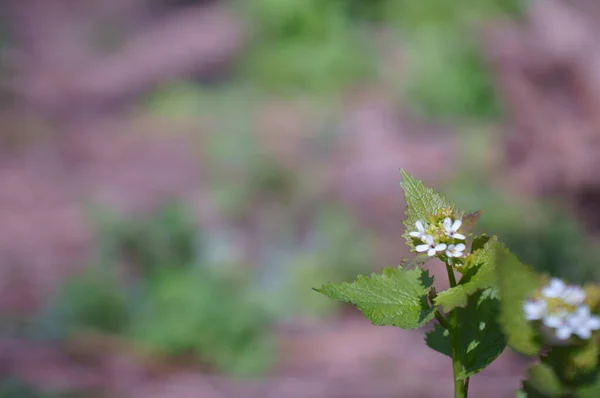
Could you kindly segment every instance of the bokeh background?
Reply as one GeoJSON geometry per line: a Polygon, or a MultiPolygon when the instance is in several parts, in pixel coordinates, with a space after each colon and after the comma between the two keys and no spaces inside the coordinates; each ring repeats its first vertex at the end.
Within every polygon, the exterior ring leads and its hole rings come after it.
{"type": "MultiPolygon", "coordinates": [[[[372,326],[353,309],[320,296],[310,288],[397,264],[409,254],[402,240],[403,204],[398,171],[401,167],[434,186],[466,210],[486,209],[479,228],[499,235],[513,251],[540,270],[577,282],[599,279],[600,171],[600,8],[596,0],[231,0],[2,0],[0,11],[0,398],[362,398],[438,398],[451,394],[450,360],[424,347],[423,332],[372,326]]],[[[507,350],[499,360],[470,383],[473,397],[513,397],[527,360],[507,350]]],[[[430,263],[436,275],[441,264],[430,263]]]]}

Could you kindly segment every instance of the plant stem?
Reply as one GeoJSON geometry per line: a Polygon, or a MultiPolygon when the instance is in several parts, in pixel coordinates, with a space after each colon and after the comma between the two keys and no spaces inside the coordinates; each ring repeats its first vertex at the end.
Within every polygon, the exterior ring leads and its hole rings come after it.
{"type": "Polygon", "coordinates": [[[448,330],[450,327],[449,323],[447,321],[439,311],[435,311],[435,313],[434,314],[436,319],[440,324],[443,328],[448,330]]]}
{"type": "MultiPolygon", "coordinates": [[[[467,398],[467,386],[464,380],[459,380],[458,376],[463,367],[460,356],[458,328],[458,320],[457,313],[455,310],[449,313],[449,332],[452,349],[452,360],[454,380],[454,398],[467,398]]],[[[457,284],[453,269],[450,265],[446,264],[446,267],[450,284],[450,287],[455,287],[457,284]]]]}

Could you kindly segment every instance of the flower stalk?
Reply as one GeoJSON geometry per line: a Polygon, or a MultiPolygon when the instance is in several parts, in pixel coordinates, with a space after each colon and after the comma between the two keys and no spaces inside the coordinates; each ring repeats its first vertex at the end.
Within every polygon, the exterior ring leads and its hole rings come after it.
{"type": "MultiPolygon", "coordinates": [[[[449,314],[449,329],[450,341],[452,348],[452,360],[454,384],[454,398],[467,398],[467,394],[468,378],[464,380],[459,379],[459,375],[463,368],[459,345],[460,344],[459,337],[458,313],[454,311],[449,314]]],[[[455,287],[457,284],[453,269],[449,264],[446,264],[450,287],[455,287]]]]}

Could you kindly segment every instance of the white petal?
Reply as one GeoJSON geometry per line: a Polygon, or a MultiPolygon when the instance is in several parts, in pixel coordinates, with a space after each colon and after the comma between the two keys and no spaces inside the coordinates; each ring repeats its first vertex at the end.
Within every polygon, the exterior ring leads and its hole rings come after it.
{"type": "Polygon", "coordinates": [[[413,232],[415,231],[409,233],[410,236],[419,238],[423,235],[419,232],[413,232]]]}
{"type": "Polygon", "coordinates": [[[558,339],[563,340],[569,339],[573,331],[567,326],[562,326],[556,330],[556,335],[558,339]]]}
{"type": "Polygon", "coordinates": [[[430,246],[426,244],[422,245],[417,245],[415,248],[417,252],[424,252],[429,250],[430,248],[430,246]]]}
{"type": "Polygon", "coordinates": [[[453,224],[452,223],[452,228],[451,228],[453,232],[457,232],[460,227],[461,227],[462,223],[462,221],[460,220],[455,220],[453,224]]]}
{"type": "MultiPolygon", "coordinates": [[[[562,298],[564,302],[570,305],[577,305],[582,304],[586,296],[585,291],[579,287],[575,286],[569,286],[563,291],[562,298]]],[[[588,314],[589,316],[589,309],[588,314]]]]}
{"type": "Polygon", "coordinates": [[[525,314],[525,318],[528,320],[537,320],[542,319],[547,309],[547,304],[545,300],[540,300],[530,301],[532,300],[525,302],[523,306],[523,310],[525,314]]]}
{"type": "Polygon", "coordinates": [[[436,251],[437,250],[433,249],[430,248],[427,253],[429,257],[435,256],[436,252],[436,251]]]}
{"type": "Polygon", "coordinates": [[[434,240],[433,236],[429,235],[425,235],[422,239],[422,241],[426,243],[431,246],[435,245],[434,244],[434,240]]]}
{"type": "Polygon", "coordinates": [[[555,315],[548,315],[543,318],[543,324],[548,327],[551,328],[557,328],[561,327],[564,323],[564,321],[563,317],[555,315]]]}
{"type": "Polygon", "coordinates": [[[449,232],[453,231],[452,230],[452,220],[448,217],[446,217],[443,222],[444,229],[449,232]]]}
{"type": "Polygon", "coordinates": [[[562,280],[553,277],[548,285],[541,289],[542,295],[549,298],[557,298],[561,296],[565,290],[566,286],[562,280]]]}
{"type": "Polygon", "coordinates": [[[574,334],[575,334],[582,339],[587,339],[591,337],[591,331],[589,328],[583,327],[579,327],[581,328],[577,328],[574,330],[574,334]]]}
{"type": "Polygon", "coordinates": [[[590,317],[590,310],[588,306],[586,305],[582,305],[577,307],[574,313],[579,317],[586,318],[590,317]]]}
{"type": "Polygon", "coordinates": [[[465,250],[466,248],[466,246],[464,244],[460,243],[461,244],[457,244],[455,247],[456,250],[461,252],[465,250]]]}
{"type": "Polygon", "coordinates": [[[467,238],[463,235],[458,233],[454,233],[452,236],[453,238],[461,240],[465,240],[467,238]]]}
{"type": "Polygon", "coordinates": [[[592,316],[588,319],[587,323],[587,327],[591,329],[592,330],[600,330],[600,317],[595,316],[592,316]]]}
{"type": "Polygon", "coordinates": [[[425,229],[423,224],[419,219],[415,224],[416,227],[419,232],[425,232],[425,229]]]}
{"type": "Polygon", "coordinates": [[[434,250],[440,252],[438,251],[442,251],[446,249],[447,247],[447,245],[445,244],[439,244],[434,247],[434,250]]]}

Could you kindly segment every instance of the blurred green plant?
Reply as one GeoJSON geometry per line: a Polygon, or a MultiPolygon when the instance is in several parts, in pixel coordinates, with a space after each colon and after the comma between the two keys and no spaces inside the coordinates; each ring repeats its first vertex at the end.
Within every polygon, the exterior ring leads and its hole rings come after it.
{"type": "Polygon", "coordinates": [[[0,398],[75,398],[82,397],[81,395],[51,392],[46,390],[40,389],[26,382],[16,378],[8,378],[0,381],[0,398]]]}
{"type": "Polygon", "coordinates": [[[209,250],[199,242],[196,227],[185,207],[171,202],[147,217],[122,218],[104,211],[96,214],[96,220],[103,220],[99,226],[99,249],[95,259],[82,275],[74,276],[34,323],[35,335],[48,338],[64,339],[84,329],[122,335],[146,349],[170,355],[190,354],[218,371],[234,374],[260,373],[268,366],[273,354],[269,334],[270,321],[261,305],[250,300],[251,286],[246,283],[243,269],[237,263],[237,274],[232,275],[220,269],[219,264],[207,264],[203,255],[209,250]]]}
{"type": "Polygon", "coordinates": [[[498,116],[499,108],[489,73],[479,48],[483,43],[475,42],[473,32],[486,21],[501,16],[516,16],[523,11],[524,2],[520,0],[485,0],[474,3],[465,1],[451,2],[444,0],[300,0],[254,0],[243,2],[243,9],[254,23],[256,31],[256,40],[246,59],[245,69],[249,78],[269,90],[288,92],[307,92],[341,91],[376,74],[381,55],[374,50],[372,33],[380,27],[395,27],[399,34],[398,44],[405,54],[406,67],[397,78],[406,94],[417,108],[432,115],[487,118],[498,116]]]}
{"type": "Polygon", "coordinates": [[[483,230],[494,230],[510,250],[538,271],[578,283],[582,283],[591,280],[600,280],[600,272],[597,268],[595,260],[600,253],[591,243],[583,227],[569,214],[553,203],[516,199],[495,187],[484,177],[471,174],[458,178],[449,184],[446,191],[450,197],[462,206],[473,206],[487,209],[477,226],[483,230]]]}
{"type": "MultiPolygon", "coordinates": [[[[298,181],[288,182],[264,157],[256,167],[248,171],[257,185],[243,187],[247,191],[242,212],[244,217],[256,217],[257,207],[270,197],[268,218],[258,213],[255,263],[247,265],[243,253],[237,253],[239,231],[219,227],[199,228],[187,208],[178,202],[167,203],[151,214],[125,217],[117,213],[96,209],[92,213],[99,234],[94,258],[81,274],[72,277],[33,323],[31,330],[34,337],[59,341],[73,337],[80,332],[93,331],[123,336],[142,349],[164,355],[193,357],[215,371],[238,375],[260,374],[268,368],[275,356],[271,327],[276,320],[327,315],[340,307],[305,290],[306,283],[321,283],[327,280],[341,280],[368,266],[371,254],[368,241],[348,212],[338,204],[330,203],[308,208],[290,199],[297,198],[298,181]]],[[[237,180],[229,180],[229,186],[238,186],[237,180]]],[[[242,213],[230,213],[234,220],[242,213]]],[[[305,200],[315,200],[311,193],[305,200]]]]}
{"type": "Polygon", "coordinates": [[[247,57],[244,69],[250,78],[266,89],[285,93],[337,91],[375,73],[375,54],[371,54],[365,31],[347,16],[344,2],[316,0],[254,0],[240,3],[243,9],[253,21],[257,39],[247,57]]]}
{"type": "Polygon", "coordinates": [[[133,315],[129,335],[136,344],[145,345],[163,354],[176,355],[194,355],[202,360],[218,371],[240,375],[257,375],[267,370],[273,358],[274,348],[269,329],[271,321],[258,302],[253,301],[250,297],[250,289],[243,283],[222,277],[209,269],[188,268],[165,275],[149,284],[147,299],[133,315]]]}

